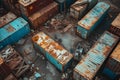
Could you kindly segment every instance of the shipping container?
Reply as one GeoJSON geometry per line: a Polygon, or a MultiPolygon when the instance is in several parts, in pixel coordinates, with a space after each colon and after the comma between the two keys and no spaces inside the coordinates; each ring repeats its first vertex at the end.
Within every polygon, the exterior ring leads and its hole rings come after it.
{"type": "Polygon", "coordinates": [[[8,12],[7,14],[1,17],[0,18],[0,28],[12,21],[17,18],[17,16],[11,12],[8,12]]]}
{"type": "Polygon", "coordinates": [[[63,72],[64,71],[68,68],[66,67],[69,67],[72,61],[73,55],[70,53],[56,42],[43,32],[40,32],[34,36],[33,37],[32,39],[36,47],[39,48],[40,52],[42,52],[47,59],[59,70],[63,72]]]}
{"type": "Polygon", "coordinates": [[[50,4],[44,8],[30,16],[29,19],[34,29],[35,29],[40,26],[40,25],[44,23],[52,17],[56,15],[58,12],[58,4],[55,2],[54,2],[50,4]]]}
{"type": "MultiPolygon", "coordinates": [[[[0,51],[0,55],[3,59],[5,63],[8,67],[8,69],[9,67],[11,71],[16,77],[20,77],[20,75],[22,75],[29,67],[30,66],[26,64],[23,59],[20,55],[12,46],[8,45],[8,46],[4,48],[4,49],[0,51]]],[[[8,70],[6,68],[3,69],[8,70]]]]}
{"type": "Polygon", "coordinates": [[[112,23],[110,28],[109,31],[119,36],[120,38],[120,12],[112,23]]]}
{"type": "Polygon", "coordinates": [[[55,0],[59,5],[59,11],[62,12],[67,10],[76,0],[55,0]]]}
{"type": "Polygon", "coordinates": [[[30,32],[30,30],[28,22],[23,19],[23,18],[20,17],[16,19],[8,24],[1,28],[0,29],[0,49],[4,47],[9,44],[13,44],[19,40],[30,32]]]}
{"type": "Polygon", "coordinates": [[[104,69],[103,70],[104,75],[105,74],[113,80],[115,79],[118,74],[120,74],[120,43],[119,43],[110,56],[106,64],[104,69]],[[109,72],[108,73],[108,71],[109,71],[109,72]]]}
{"type": "Polygon", "coordinates": [[[28,17],[29,16],[41,9],[45,7],[54,1],[52,0],[19,0],[20,7],[21,13],[28,17]]]}
{"type": "Polygon", "coordinates": [[[4,78],[8,76],[11,72],[10,68],[6,65],[2,57],[0,55],[0,80],[4,80],[4,78]]]}
{"type": "Polygon", "coordinates": [[[94,79],[94,78],[96,75],[99,69],[100,69],[104,62],[110,54],[112,50],[115,46],[117,43],[119,38],[116,36],[106,31],[100,38],[93,46],[88,52],[85,57],[85,58],[82,59],[74,69],[74,74],[73,76],[75,80],[90,80],[94,79]]]}
{"type": "Polygon", "coordinates": [[[97,3],[95,7],[86,14],[78,23],[77,30],[77,34],[81,36],[82,38],[87,39],[87,38],[91,33],[98,25],[103,19],[105,15],[106,15],[108,10],[109,10],[110,6],[111,5],[107,5],[109,4],[102,2],[98,2],[100,3],[97,3]]]}
{"type": "Polygon", "coordinates": [[[72,6],[71,4],[70,10],[70,14],[73,18],[77,19],[77,20],[82,18],[85,14],[97,4],[98,0],[89,0],[91,1],[83,0],[77,0],[72,6]]]}

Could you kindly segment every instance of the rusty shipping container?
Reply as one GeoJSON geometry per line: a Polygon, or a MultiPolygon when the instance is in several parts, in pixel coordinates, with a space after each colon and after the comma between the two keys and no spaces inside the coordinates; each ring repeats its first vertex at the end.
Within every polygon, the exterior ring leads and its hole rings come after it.
{"type": "Polygon", "coordinates": [[[119,43],[110,56],[107,62],[103,71],[103,73],[110,77],[112,80],[114,80],[117,75],[120,74],[120,41],[119,43]],[[108,72],[109,72],[109,73],[108,74],[108,72]]]}
{"type": "Polygon", "coordinates": [[[100,38],[93,46],[88,52],[85,57],[85,58],[82,59],[74,69],[74,79],[77,80],[90,80],[94,79],[94,78],[98,71],[99,70],[106,59],[111,52],[113,48],[114,48],[117,43],[119,39],[118,37],[106,31],[100,38]]]}
{"type": "Polygon", "coordinates": [[[100,3],[97,3],[95,7],[90,11],[87,13],[88,14],[84,16],[78,23],[77,30],[77,34],[81,36],[82,38],[87,39],[87,38],[91,33],[98,25],[102,20],[107,13],[108,9],[109,11],[110,5],[107,4],[103,2],[98,2],[100,3]]]}
{"type": "Polygon", "coordinates": [[[0,28],[9,23],[15,19],[17,18],[17,16],[11,12],[8,12],[7,14],[1,17],[0,18],[0,28]]]}
{"type": "Polygon", "coordinates": [[[49,19],[54,16],[58,13],[58,4],[55,2],[54,2],[50,4],[44,8],[30,16],[29,19],[31,23],[32,24],[34,29],[35,29],[40,26],[40,25],[44,23],[49,19]]]}
{"type": "Polygon", "coordinates": [[[39,48],[39,49],[50,62],[59,70],[63,72],[64,71],[68,68],[66,67],[69,67],[72,61],[73,55],[70,53],[56,42],[43,32],[40,32],[34,36],[33,37],[32,39],[35,44],[36,47],[39,48]]]}
{"type": "Polygon", "coordinates": [[[0,52],[0,56],[5,60],[3,61],[7,64],[5,65],[9,65],[8,66],[11,70],[11,71],[16,77],[20,77],[27,69],[28,71],[29,65],[26,64],[23,59],[20,55],[12,46],[9,45],[6,47],[1,51],[0,52]]]}
{"type": "Polygon", "coordinates": [[[120,12],[118,15],[112,23],[110,28],[109,31],[119,36],[120,38],[120,12]]]}
{"type": "Polygon", "coordinates": [[[13,44],[22,38],[30,32],[30,30],[28,22],[23,19],[23,18],[20,17],[14,20],[8,24],[1,28],[0,29],[0,49],[1,49],[10,44],[13,44]]]}
{"type": "Polygon", "coordinates": [[[71,4],[70,10],[70,14],[73,18],[77,19],[77,20],[82,18],[85,14],[97,4],[98,0],[89,0],[91,1],[83,0],[77,0],[72,6],[71,4]]]}
{"type": "Polygon", "coordinates": [[[41,9],[45,7],[54,1],[52,0],[26,0],[28,1],[24,0],[19,0],[20,8],[22,14],[28,17],[29,16],[41,9]]]}

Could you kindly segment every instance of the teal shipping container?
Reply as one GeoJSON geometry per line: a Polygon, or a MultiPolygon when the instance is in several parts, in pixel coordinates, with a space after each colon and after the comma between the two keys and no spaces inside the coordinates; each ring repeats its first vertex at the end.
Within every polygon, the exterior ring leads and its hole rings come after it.
{"type": "Polygon", "coordinates": [[[76,0],[55,0],[59,5],[59,11],[61,12],[66,10],[64,9],[68,9],[76,0]]]}
{"type": "Polygon", "coordinates": [[[72,61],[73,55],[70,53],[56,42],[44,33],[42,32],[40,32],[34,36],[33,37],[32,39],[35,45],[35,47],[36,47],[40,50],[41,54],[42,52],[43,54],[48,60],[49,61],[60,71],[63,72],[71,65],[72,61]]]}
{"type": "Polygon", "coordinates": [[[90,11],[87,13],[88,14],[84,16],[78,23],[77,30],[77,34],[81,36],[82,38],[87,39],[87,38],[91,33],[98,25],[99,23],[100,25],[100,23],[103,19],[107,13],[110,7],[111,6],[103,2],[98,2],[100,3],[97,3],[95,7],[90,11]]]}
{"type": "Polygon", "coordinates": [[[30,30],[28,22],[23,19],[23,18],[20,17],[16,19],[8,24],[1,28],[0,29],[0,49],[8,45],[9,44],[13,44],[19,40],[23,37],[30,32],[30,30]]]}
{"type": "Polygon", "coordinates": [[[93,46],[88,52],[85,57],[85,58],[82,59],[74,69],[74,74],[73,76],[75,80],[94,80],[95,77],[97,73],[100,69],[101,67],[104,63],[104,62],[110,54],[113,49],[116,45],[119,39],[120,38],[106,31],[100,38],[93,46]]]}

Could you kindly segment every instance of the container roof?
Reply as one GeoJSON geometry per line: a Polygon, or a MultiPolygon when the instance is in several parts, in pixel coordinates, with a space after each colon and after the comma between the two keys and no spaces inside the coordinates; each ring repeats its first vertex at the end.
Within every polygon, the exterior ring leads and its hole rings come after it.
{"type": "Polygon", "coordinates": [[[120,29],[120,12],[118,15],[112,23],[112,26],[114,26],[120,29]]]}
{"type": "Polygon", "coordinates": [[[35,43],[41,47],[52,56],[60,63],[63,65],[64,65],[70,61],[72,59],[73,55],[70,53],[56,42],[48,36],[43,32],[40,32],[34,36],[32,37],[34,38],[32,38],[35,43]]]}
{"type": "Polygon", "coordinates": [[[83,17],[78,23],[79,26],[85,28],[86,30],[90,30],[93,26],[94,24],[95,26],[95,24],[108,9],[109,9],[110,5],[107,4],[103,2],[98,2],[100,3],[97,3],[95,7],[91,10],[88,12],[88,14],[83,17]]]}
{"type": "Polygon", "coordinates": [[[105,32],[95,44],[88,52],[85,58],[81,60],[75,68],[74,70],[82,76],[88,80],[92,80],[95,75],[102,65],[105,60],[108,56],[110,52],[115,45],[118,40],[118,37],[108,32],[105,32]]]}
{"type": "Polygon", "coordinates": [[[1,28],[0,29],[0,41],[2,41],[7,38],[11,35],[15,33],[17,31],[24,27],[29,23],[22,18],[20,17],[16,19],[8,24],[1,28]]]}
{"type": "Polygon", "coordinates": [[[8,23],[18,17],[14,14],[10,12],[5,15],[1,17],[0,18],[0,28],[7,24],[8,23]]]}

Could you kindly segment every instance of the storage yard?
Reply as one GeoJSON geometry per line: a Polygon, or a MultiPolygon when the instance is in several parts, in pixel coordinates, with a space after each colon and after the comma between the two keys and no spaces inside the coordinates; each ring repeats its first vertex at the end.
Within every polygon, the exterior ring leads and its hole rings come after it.
{"type": "Polygon", "coordinates": [[[120,0],[0,0],[0,80],[120,80],[120,0]]]}

